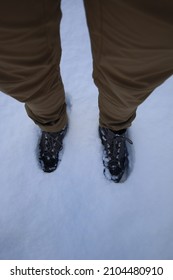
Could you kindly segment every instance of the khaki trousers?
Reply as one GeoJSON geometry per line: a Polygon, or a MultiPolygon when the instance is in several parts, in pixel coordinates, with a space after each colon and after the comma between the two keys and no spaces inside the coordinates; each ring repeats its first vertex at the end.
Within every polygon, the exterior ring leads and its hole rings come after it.
{"type": "MultiPolygon", "coordinates": [[[[148,1],[130,0],[84,0],[93,58],[93,77],[99,91],[100,125],[115,130],[129,127],[135,117],[137,108],[149,95],[153,90],[173,74],[173,0],[152,0],[148,1]]],[[[60,0],[6,0],[0,2],[0,90],[24,103],[29,116],[45,131],[57,131],[63,128],[67,121],[66,108],[64,90],[59,67],[61,55],[60,34],[60,23],[61,17],[60,0]]]]}
{"type": "Polygon", "coordinates": [[[40,127],[43,130],[51,132],[60,130],[64,127],[67,121],[66,108],[64,90],[59,68],[61,52],[59,28],[61,17],[60,4],[60,0],[6,0],[0,2],[0,90],[24,103],[28,114],[40,127]]]}

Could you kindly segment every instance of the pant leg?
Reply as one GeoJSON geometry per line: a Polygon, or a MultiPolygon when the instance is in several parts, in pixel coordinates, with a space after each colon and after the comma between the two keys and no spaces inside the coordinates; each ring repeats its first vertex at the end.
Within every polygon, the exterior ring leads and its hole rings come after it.
{"type": "Polygon", "coordinates": [[[0,90],[20,101],[25,103],[26,109],[28,114],[41,129],[47,131],[57,131],[63,128],[67,122],[65,98],[63,84],[61,78],[59,64],[60,64],[61,50],[59,29],[61,16],[60,4],[60,0],[6,0],[0,2],[0,90]]]}
{"type": "Polygon", "coordinates": [[[149,95],[153,90],[173,74],[173,0],[153,0],[149,1],[129,0],[125,0],[121,1],[117,0],[94,0],[84,0],[85,7],[91,42],[93,58],[93,75],[95,83],[99,90],[100,125],[115,130],[126,128],[130,126],[135,117],[137,108],[149,95]]]}

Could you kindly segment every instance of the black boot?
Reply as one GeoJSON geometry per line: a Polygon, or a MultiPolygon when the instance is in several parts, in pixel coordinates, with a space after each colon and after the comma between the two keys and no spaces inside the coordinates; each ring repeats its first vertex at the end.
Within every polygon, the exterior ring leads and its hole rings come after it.
{"type": "Polygon", "coordinates": [[[129,166],[128,153],[126,145],[126,141],[128,141],[132,145],[132,141],[126,137],[126,129],[119,131],[113,131],[107,128],[99,127],[99,133],[102,143],[104,147],[104,152],[103,163],[105,167],[104,172],[105,175],[107,170],[108,171],[110,176],[109,176],[111,180],[117,183],[120,182],[123,178],[125,173],[127,173],[128,167],[129,166]]]}
{"type": "Polygon", "coordinates": [[[58,132],[48,132],[42,131],[42,134],[39,146],[40,150],[40,155],[39,159],[41,164],[41,166],[44,172],[53,172],[57,167],[60,159],[59,158],[59,152],[62,150],[63,146],[63,140],[67,130],[67,125],[64,129],[58,132]]]}

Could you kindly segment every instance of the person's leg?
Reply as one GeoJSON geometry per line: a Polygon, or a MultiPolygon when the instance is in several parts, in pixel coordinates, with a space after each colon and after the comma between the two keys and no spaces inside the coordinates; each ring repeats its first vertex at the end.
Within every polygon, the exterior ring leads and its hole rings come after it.
{"type": "Polygon", "coordinates": [[[60,131],[67,123],[66,107],[63,84],[61,78],[59,65],[60,63],[61,52],[59,28],[61,16],[60,5],[60,0],[18,0],[14,1],[8,0],[0,2],[0,90],[20,101],[25,103],[26,109],[28,114],[41,129],[48,132],[53,132],[60,131]]]}
{"type": "Polygon", "coordinates": [[[29,116],[42,130],[42,134],[39,147],[40,147],[39,157],[42,168],[45,172],[51,172],[55,170],[59,162],[59,152],[63,146],[62,142],[66,132],[67,120],[65,97],[63,84],[61,78],[59,65],[61,56],[60,31],[61,10],[60,9],[60,0],[19,0],[13,1],[9,0],[1,1],[0,8],[0,90],[20,101],[25,103],[26,110],[29,116]]]}
{"type": "Polygon", "coordinates": [[[128,168],[128,155],[126,145],[126,141],[130,141],[126,136],[125,131],[131,124],[135,117],[137,108],[148,96],[152,91],[169,77],[173,72],[173,0],[153,0],[149,1],[127,0],[120,1],[118,0],[94,0],[84,0],[91,42],[93,61],[93,75],[95,83],[98,88],[99,92],[100,125],[99,132],[104,148],[106,158],[103,160],[105,167],[109,170],[112,180],[116,182],[120,182],[128,168]]]}
{"type": "Polygon", "coordinates": [[[94,80],[99,90],[100,126],[115,130],[120,130],[129,127],[135,117],[138,105],[142,103],[154,89],[167,79],[173,72],[173,1],[169,0],[155,0],[149,1],[127,0],[120,1],[118,0],[111,0],[107,1],[103,0],[84,0],[91,42],[93,58],[93,74],[94,80]]]}

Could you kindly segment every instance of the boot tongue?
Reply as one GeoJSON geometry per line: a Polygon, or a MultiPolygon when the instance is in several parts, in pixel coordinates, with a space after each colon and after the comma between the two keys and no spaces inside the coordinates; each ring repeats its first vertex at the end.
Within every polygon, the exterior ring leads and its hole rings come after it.
{"type": "Polygon", "coordinates": [[[122,130],[115,131],[111,130],[110,131],[115,134],[121,135],[125,133],[126,131],[126,129],[122,129],[122,130]]]}
{"type": "Polygon", "coordinates": [[[116,137],[114,136],[119,136],[123,135],[126,131],[126,129],[124,129],[122,130],[117,131],[109,130],[107,132],[108,137],[111,141],[112,140],[116,137]]]}
{"type": "Polygon", "coordinates": [[[59,133],[57,132],[51,132],[50,135],[51,137],[56,138],[57,137],[59,133]]]}

